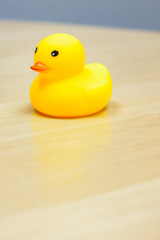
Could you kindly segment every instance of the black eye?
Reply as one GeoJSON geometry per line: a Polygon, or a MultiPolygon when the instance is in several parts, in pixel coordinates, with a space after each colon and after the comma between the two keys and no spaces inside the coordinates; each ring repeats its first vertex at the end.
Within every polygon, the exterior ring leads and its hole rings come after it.
{"type": "Polygon", "coordinates": [[[55,50],[51,52],[51,56],[54,57],[56,57],[59,53],[59,52],[55,50]]]}
{"type": "Polygon", "coordinates": [[[38,48],[39,47],[36,47],[35,52],[36,53],[38,48]]]}

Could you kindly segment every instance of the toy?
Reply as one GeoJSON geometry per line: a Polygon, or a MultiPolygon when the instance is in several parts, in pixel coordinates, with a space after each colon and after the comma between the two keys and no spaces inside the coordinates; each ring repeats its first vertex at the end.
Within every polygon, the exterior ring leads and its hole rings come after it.
{"type": "MultiPolygon", "coordinates": [[[[62,33],[56,33],[45,38],[39,43],[35,50],[34,57],[34,65],[30,67],[33,70],[39,72],[39,74],[32,83],[30,90],[30,100],[35,109],[44,114],[56,117],[80,117],[92,114],[98,112],[106,106],[110,99],[112,91],[112,81],[109,72],[105,66],[97,63],[94,63],[85,65],[85,54],[83,46],[78,39],[70,35],[62,33]]],[[[95,58],[97,54],[95,50],[95,58]]]]}

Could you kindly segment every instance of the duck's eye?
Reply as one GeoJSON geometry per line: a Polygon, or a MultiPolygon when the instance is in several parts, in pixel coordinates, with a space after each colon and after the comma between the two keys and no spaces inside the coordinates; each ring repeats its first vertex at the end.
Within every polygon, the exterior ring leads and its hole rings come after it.
{"type": "Polygon", "coordinates": [[[55,50],[51,52],[51,56],[54,57],[55,57],[60,53],[56,50],[55,50]]]}
{"type": "Polygon", "coordinates": [[[38,49],[38,47],[36,47],[35,52],[36,53],[38,49]]]}

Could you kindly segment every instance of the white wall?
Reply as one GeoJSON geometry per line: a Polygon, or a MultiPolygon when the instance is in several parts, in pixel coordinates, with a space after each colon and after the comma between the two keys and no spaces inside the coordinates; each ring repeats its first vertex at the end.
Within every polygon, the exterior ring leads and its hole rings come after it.
{"type": "Polygon", "coordinates": [[[137,28],[145,29],[160,30],[160,0],[119,0],[54,0],[0,0],[0,19],[18,19],[33,20],[50,21],[67,22],[89,24],[112,26],[118,27],[137,28]]]}

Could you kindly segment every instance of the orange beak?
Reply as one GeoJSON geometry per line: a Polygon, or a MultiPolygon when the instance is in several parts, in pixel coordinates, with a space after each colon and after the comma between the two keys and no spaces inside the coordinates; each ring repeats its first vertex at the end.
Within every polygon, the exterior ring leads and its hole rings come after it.
{"type": "Polygon", "coordinates": [[[49,67],[44,64],[40,62],[36,62],[35,64],[30,67],[32,70],[39,72],[43,72],[50,69],[49,67]]]}

